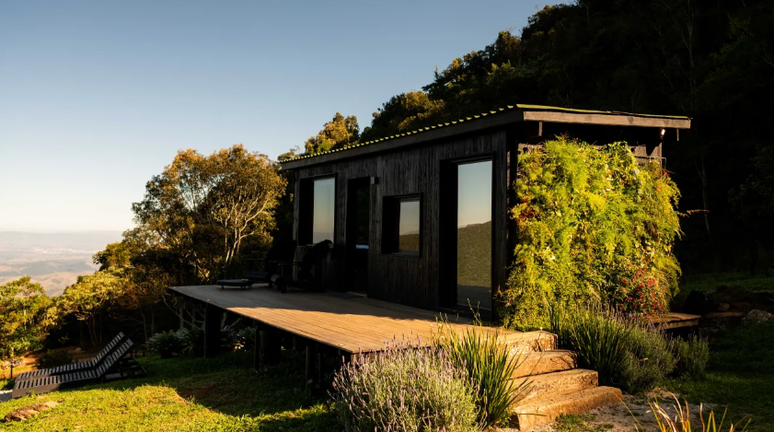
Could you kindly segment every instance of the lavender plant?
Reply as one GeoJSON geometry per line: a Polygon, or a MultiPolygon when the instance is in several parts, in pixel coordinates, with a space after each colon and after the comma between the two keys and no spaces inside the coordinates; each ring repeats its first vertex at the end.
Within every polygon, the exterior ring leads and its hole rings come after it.
{"type": "Polygon", "coordinates": [[[464,432],[481,430],[477,421],[476,390],[463,369],[454,365],[446,351],[424,348],[410,342],[393,342],[387,350],[374,354],[359,364],[351,363],[344,366],[334,377],[332,396],[341,422],[347,432],[369,431],[431,431],[464,432]]]}

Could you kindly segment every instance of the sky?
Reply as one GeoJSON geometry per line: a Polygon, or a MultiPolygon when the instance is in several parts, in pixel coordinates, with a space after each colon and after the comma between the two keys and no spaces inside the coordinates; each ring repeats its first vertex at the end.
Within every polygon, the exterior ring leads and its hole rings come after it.
{"type": "Polygon", "coordinates": [[[193,148],[204,154],[238,143],[273,158],[316,134],[336,112],[357,116],[361,128],[370,124],[371,114],[393,95],[420,88],[432,81],[435,68],[443,69],[455,58],[492,43],[500,30],[520,31],[530,16],[552,0],[472,1],[176,1],[63,1],[0,0],[0,230],[46,231],[123,230],[133,227],[131,203],[142,199],[145,183],[172,161],[178,149],[193,148]]]}

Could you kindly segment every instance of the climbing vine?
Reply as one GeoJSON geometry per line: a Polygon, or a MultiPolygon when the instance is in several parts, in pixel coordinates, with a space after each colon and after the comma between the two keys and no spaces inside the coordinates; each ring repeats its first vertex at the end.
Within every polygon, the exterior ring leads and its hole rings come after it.
{"type": "Polygon", "coordinates": [[[534,328],[548,326],[548,306],[583,307],[592,302],[601,302],[624,312],[660,313],[677,290],[680,267],[673,253],[673,245],[680,232],[677,205],[680,191],[657,162],[639,163],[625,143],[613,143],[599,148],[574,140],[558,137],[541,148],[521,154],[518,160],[518,176],[514,186],[519,201],[510,211],[516,222],[516,246],[507,288],[500,296],[503,325],[514,328],[534,328]]]}

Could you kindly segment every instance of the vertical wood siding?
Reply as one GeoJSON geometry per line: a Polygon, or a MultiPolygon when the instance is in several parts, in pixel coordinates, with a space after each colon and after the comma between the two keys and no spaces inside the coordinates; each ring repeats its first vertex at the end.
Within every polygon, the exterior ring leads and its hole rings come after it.
{"type": "MultiPolygon", "coordinates": [[[[294,236],[297,236],[299,224],[299,203],[301,199],[300,180],[336,174],[336,205],[334,249],[323,282],[326,289],[345,290],[346,264],[347,185],[349,180],[367,177],[377,177],[377,184],[371,185],[370,216],[371,223],[370,232],[368,284],[367,291],[370,297],[433,310],[439,307],[441,270],[439,247],[440,237],[439,222],[442,216],[440,197],[443,188],[454,188],[455,184],[444,184],[441,174],[442,163],[473,157],[487,157],[493,160],[493,289],[504,286],[508,258],[506,228],[508,222],[507,209],[508,151],[505,128],[419,146],[406,150],[295,170],[296,190],[294,210],[294,236]],[[421,195],[422,216],[421,225],[421,253],[419,257],[384,254],[381,247],[384,197],[414,194],[421,195]]],[[[447,266],[444,271],[455,271],[454,266],[447,266]]]]}

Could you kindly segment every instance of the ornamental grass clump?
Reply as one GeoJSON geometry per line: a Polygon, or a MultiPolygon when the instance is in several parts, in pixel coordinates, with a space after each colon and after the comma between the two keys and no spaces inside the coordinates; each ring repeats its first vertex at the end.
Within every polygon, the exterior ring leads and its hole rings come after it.
{"type": "MultiPolygon", "coordinates": [[[[671,393],[671,397],[675,400],[671,410],[663,407],[657,398],[648,404],[657,426],[657,432],[723,432],[726,430],[729,432],[745,432],[749,425],[750,419],[744,418],[735,423],[729,423],[726,427],[726,419],[727,409],[723,414],[719,422],[713,410],[705,417],[704,406],[700,405],[698,418],[693,419],[690,411],[690,407],[688,403],[681,404],[679,400],[675,394],[671,393]]],[[[635,416],[636,430],[643,432],[651,429],[645,429],[635,416]]]]}
{"type": "Polygon", "coordinates": [[[476,390],[468,378],[466,372],[452,362],[446,351],[420,347],[401,342],[392,344],[388,349],[372,356],[360,364],[352,363],[344,366],[334,377],[332,395],[340,421],[347,432],[366,431],[432,431],[463,432],[480,430],[477,420],[476,390]]]}
{"type": "Polygon", "coordinates": [[[579,365],[598,371],[600,384],[609,385],[620,385],[623,372],[627,365],[627,358],[625,354],[629,350],[631,335],[636,325],[628,318],[622,315],[600,307],[592,307],[582,309],[555,307],[549,309],[550,330],[558,336],[560,347],[573,350],[577,354],[579,365]]]}
{"type": "Polygon", "coordinates": [[[512,415],[514,406],[528,394],[531,384],[528,379],[513,379],[514,373],[523,360],[521,353],[511,353],[507,345],[497,344],[498,333],[486,335],[479,331],[467,330],[459,334],[443,324],[436,338],[436,342],[448,355],[456,367],[463,369],[478,391],[477,406],[478,421],[486,428],[503,425],[507,425],[512,415]]]}

